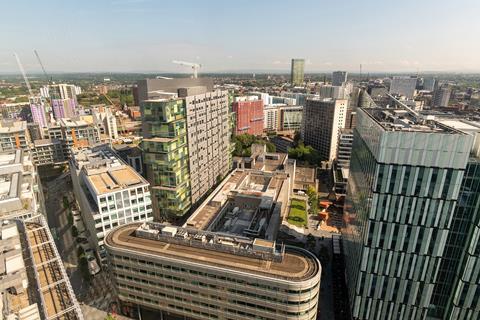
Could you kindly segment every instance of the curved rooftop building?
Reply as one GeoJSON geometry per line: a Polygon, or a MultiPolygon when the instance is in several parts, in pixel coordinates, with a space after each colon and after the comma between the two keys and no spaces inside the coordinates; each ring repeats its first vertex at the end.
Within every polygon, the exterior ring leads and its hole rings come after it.
{"type": "Polygon", "coordinates": [[[110,232],[104,240],[112,268],[112,274],[119,299],[125,304],[134,307],[175,314],[193,319],[316,319],[321,270],[321,266],[317,258],[307,251],[266,240],[212,232],[190,228],[173,227],[151,222],[127,224],[119,227],[110,232]]]}

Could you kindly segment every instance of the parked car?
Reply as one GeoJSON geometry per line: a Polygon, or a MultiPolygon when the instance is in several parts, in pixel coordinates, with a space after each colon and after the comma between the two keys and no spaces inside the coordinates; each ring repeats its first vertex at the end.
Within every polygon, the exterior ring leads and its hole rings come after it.
{"type": "Polygon", "coordinates": [[[94,256],[92,255],[87,255],[87,258],[89,271],[91,275],[95,275],[99,273],[101,270],[94,256]]]}
{"type": "Polygon", "coordinates": [[[87,238],[83,237],[77,237],[76,240],[77,244],[79,244],[88,245],[89,243],[87,238]]]}

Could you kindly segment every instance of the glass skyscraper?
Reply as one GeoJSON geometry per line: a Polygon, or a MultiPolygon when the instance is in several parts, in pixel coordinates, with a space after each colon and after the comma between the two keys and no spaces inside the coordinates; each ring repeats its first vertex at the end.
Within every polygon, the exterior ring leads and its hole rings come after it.
{"type": "Polygon", "coordinates": [[[480,234],[478,224],[478,183],[480,175],[476,161],[471,155],[474,136],[470,133],[430,119],[403,108],[360,108],[357,113],[357,127],[355,127],[345,211],[346,228],[344,234],[346,268],[352,314],[355,319],[437,319],[477,319],[479,310],[479,287],[478,283],[480,268],[478,261],[478,239],[480,234]]]}
{"type": "Polygon", "coordinates": [[[295,86],[302,86],[304,82],[304,70],[305,60],[303,59],[292,59],[291,62],[291,83],[295,86]]]}

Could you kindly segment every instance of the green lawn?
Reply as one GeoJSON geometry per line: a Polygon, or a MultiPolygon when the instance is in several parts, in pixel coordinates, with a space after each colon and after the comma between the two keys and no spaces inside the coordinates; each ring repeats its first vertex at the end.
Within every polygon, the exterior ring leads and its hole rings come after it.
{"type": "Polygon", "coordinates": [[[301,227],[307,227],[307,219],[306,205],[305,201],[296,199],[292,199],[289,214],[287,220],[290,223],[296,226],[301,227]]]}

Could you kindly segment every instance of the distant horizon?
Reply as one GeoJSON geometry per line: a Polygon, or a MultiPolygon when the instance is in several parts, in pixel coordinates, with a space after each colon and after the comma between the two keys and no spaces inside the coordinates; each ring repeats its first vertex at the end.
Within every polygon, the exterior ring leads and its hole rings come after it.
{"type": "MultiPolygon", "coordinates": [[[[432,70],[422,71],[362,71],[362,73],[353,71],[334,69],[336,70],[314,71],[306,72],[303,74],[307,75],[330,74],[335,71],[347,71],[348,75],[360,76],[359,75],[364,76],[368,74],[375,75],[417,75],[420,77],[423,75],[446,74],[458,74],[473,75],[480,74],[480,71],[461,71],[463,70],[453,71],[442,70],[436,71],[432,70]]],[[[174,75],[191,76],[193,73],[183,72],[159,71],[50,71],[48,75],[77,74],[129,74],[174,75]]],[[[226,71],[207,71],[203,72],[199,71],[198,76],[214,74],[222,74],[269,75],[290,75],[290,71],[282,70],[228,70],[226,71]]],[[[27,72],[27,76],[29,79],[36,78],[44,78],[43,70],[27,72]]],[[[22,76],[20,72],[4,72],[0,71],[0,75],[22,76]]]]}
{"type": "Polygon", "coordinates": [[[101,72],[142,73],[187,73],[190,68],[172,63],[173,59],[203,64],[200,73],[289,73],[291,58],[304,58],[306,73],[323,73],[335,70],[357,72],[361,63],[364,73],[417,73],[434,72],[473,73],[480,72],[480,41],[476,41],[475,35],[480,33],[480,24],[477,16],[480,9],[480,2],[475,0],[426,0],[422,1],[406,0],[399,2],[372,0],[359,1],[347,0],[340,2],[320,0],[277,1],[273,0],[252,1],[192,0],[161,1],[147,0],[111,0],[101,1],[85,0],[81,2],[50,0],[41,2],[18,0],[4,6],[0,23],[3,37],[0,43],[0,73],[17,73],[18,69],[13,52],[18,54],[28,75],[41,69],[34,53],[36,49],[48,73],[101,72]]]}

